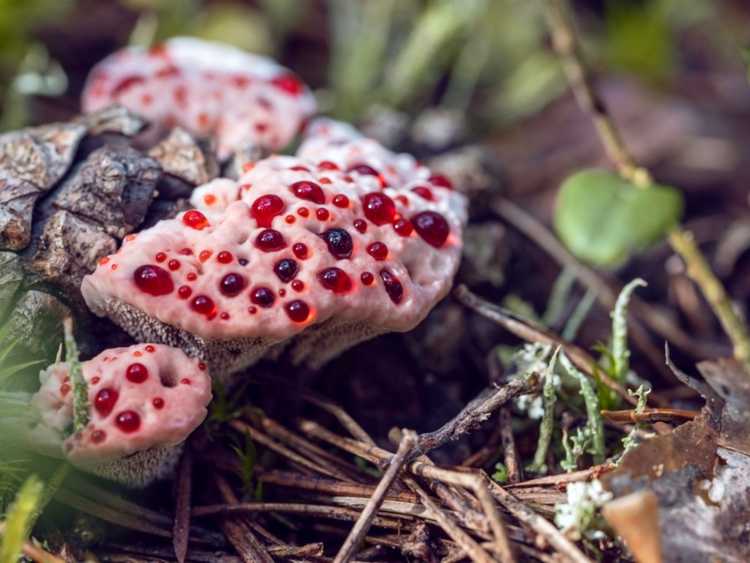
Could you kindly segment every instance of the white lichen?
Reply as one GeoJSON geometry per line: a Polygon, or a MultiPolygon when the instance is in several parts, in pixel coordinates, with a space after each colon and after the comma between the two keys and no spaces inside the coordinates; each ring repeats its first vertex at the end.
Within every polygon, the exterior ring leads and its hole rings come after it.
{"type": "Polygon", "coordinates": [[[603,524],[598,510],[612,498],[612,493],[605,490],[599,480],[594,480],[590,482],[578,482],[569,484],[567,488],[567,502],[559,503],[555,506],[555,524],[568,536],[576,539],[584,537],[592,540],[604,538],[605,534],[601,529],[603,524]]]}

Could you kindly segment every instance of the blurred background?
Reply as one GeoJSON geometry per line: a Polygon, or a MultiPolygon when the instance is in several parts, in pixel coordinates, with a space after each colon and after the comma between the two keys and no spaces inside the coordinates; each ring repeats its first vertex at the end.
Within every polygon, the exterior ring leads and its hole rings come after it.
{"type": "MultiPolygon", "coordinates": [[[[459,128],[470,137],[505,130],[549,104],[565,90],[558,66],[548,49],[538,3],[526,0],[261,0],[241,2],[195,0],[0,0],[0,78],[1,128],[5,130],[68,117],[78,111],[78,96],[89,68],[107,54],[127,44],[148,45],[171,36],[185,34],[223,41],[278,58],[316,89],[324,112],[361,123],[376,117],[380,127],[395,135],[404,120],[419,119],[420,111],[431,107],[444,111],[445,127],[459,128]],[[450,111],[468,119],[451,121],[450,111]]],[[[709,87],[705,82],[719,73],[743,73],[743,46],[750,44],[750,3],[740,0],[582,0],[575,3],[586,38],[586,51],[594,67],[634,77],[654,91],[668,93],[709,87]]]]}

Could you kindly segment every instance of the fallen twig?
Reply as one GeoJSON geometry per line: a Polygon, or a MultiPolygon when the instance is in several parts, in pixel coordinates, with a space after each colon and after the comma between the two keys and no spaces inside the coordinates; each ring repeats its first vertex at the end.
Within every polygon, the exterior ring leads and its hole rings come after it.
{"type": "Polygon", "coordinates": [[[385,498],[386,494],[406,461],[410,453],[417,444],[417,437],[412,431],[404,431],[403,437],[396,453],[391,459],[388,468],[381,479],[366,506],[335,557],[334,563],[344,563],[349,562],[369,529],[377,511],[385,498]]]}

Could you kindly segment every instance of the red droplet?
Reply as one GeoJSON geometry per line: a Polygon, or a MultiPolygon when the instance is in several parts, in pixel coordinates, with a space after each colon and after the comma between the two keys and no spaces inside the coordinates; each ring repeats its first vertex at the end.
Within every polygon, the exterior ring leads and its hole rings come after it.
{"type": "Polygon", "coordinates": [[[91,439],[92,443],[97,444],[103,443],[106,438],[106,432],[102,430],[98,429],[94,430],[91,434],[91,439]]]}
{"type": "Polygon", "coordinates": [[[200,362],[198,363],[198,367],[201,371],[205,371],[207,367],[207,366],[204,362],[200,362]]]}
{"type": "Polygon", "coordinates": [[[188,286],[180,286],[178,289],[178,296],[182,299],[187,299],[192,293],[192,289],[188,286]]]}
{"type": "Polygon", "coordinates": [[[309,209],[305,207],[300,207],[297,211],[298,215],[299,215],[302,217],[308,217],[309,215],[309,209]]]}
{"type": "Polygon", "coordinates": [[[182,378],[180,381],[180,383],[185,385],[189,385],[193,382],[188,378],[182,378]]]}
{"type": "Polygon", "coordinates": [[[282,214],[285,208],[285,204],[279,196],[272,194],[269,194],[258,197],[252,204],[250,214],[256,220],[258,227],[270,227],[275,216],[282,214]]]}
{"type": "Polygon", "coordinates": [[[198,257],[201,262],[205,262],[212,256],[213,252],[209,250],[204,250],[200,252],[198,257]]]}
{"type": "Polygon", "coordinates": [[[232,262],[233,258],[234,258],[231,252],[225,251],[220,251],[217,256],[217,261],[224,264],[228,264],[228,263],[232,262]]]}
{"type": "Polygon", "coordinates": [[[308,201],[321,205],[325,203],[325,195],[322,189],[317,183],[309,181],[299,181],[292,184],[290,188],[296,197],[308,201]]]}
{"type": "Polygon", "coordinates": [[[179,254],[188,256],[193,254],[193,250],[189,248],[182,248],[179,252],[179,254]]]}
{"type": "Polygon", "coordinates": [[[291,286],[293,290],[297,292],[301,292],[304,289],[305,285],[301,280],[296,280],[296,279],[291,282],[291,286]]]}
{"type": "Polygon", "coordinates": [[[296,96],[300,95],[304,89],[302,82],[295,76],[291,74],[284,74],[273,78],[270,82],[277,88],[291,95],[296,96]]]}
{"type": "Polygon", "coordinates": [[[286,243],[282,234],[278,231],[271,229],[265,229],[258,234],[255,241],[255,246],[263,252],[272,252],[281,250],[286,247],[286,243]]]}
{"type": "Polygon", "coordinates": [[[272,306],[275,301],[275,296],[273,290],[267,287],[256,287],[252,292],[250,297],[252,303],[264,308],[268,308],[272,306]]]}
{"type": "Polygon", "coordinates": [[[409,201],[407,197],[403,195],[398,195],[395,199],[405,207],[409,207],[409,201]]]}
{"type": "Polygon", "coordinates": [[[186,277],[188,281],[195,281],[197,278],[197,273],[193,272],[189,272],[186,277]]]}
{"type": "Polygon", "coordinates": [[[362,199],[364,214],[371,222],[377,225],[392,223],[396,216],[396,208],[392,199],[383,193],[375,192],[366,194],[362,199]]]}
{"type": "Polygon", "coordinates": [[[292,259],[283,259],[274,264],[274,272],[282,282],[286,283],[292,280],[296,275],[299,268],[297,262],[292,259]]]}
{"type": "Polygon", "coordinates": [[[227,312],[222,312],[220,315],[220,319],[225,320],[229,320],[230,318],[230,314],[227,312]]]}
{"type": "Polygon", "coordinates": [[[365,233],[367,229],[367,222],[361,219],[356,219],[353,223],[353,225],[357,231],[361,233],[365,233]]]}
{"type": "Polygon", "coordinates": [[[100,258],[98,262],[99,265],[105,265],[109,262],[110,258],[106,256],[100,258]]]}
{"type": "Polygon", "coordinates": [[[345,293],[349,291],[352,287],[351,279],[341,268],[331,267],[319,272],[318,279],[323,287],[338,294],[345,293]]]}
{"type": "Polygon", "coordinates": [[[445,218],[439,213],[432,211],[424,211],[413,216],[411,220],[416,231],[423,240],[434,247],[439,248],[445,243],[450,233],[450,228],[445,218]]]}
{"type": "Polygon", "coordinates": [[[381,242],[377,241],[368,245],[366,250],[372,257],[379,261],[382,261],[386,259],[388,255],[388,249],[387,245],[381,242]]]}
{"type": "Polygon", "coordinates": [[[234,297],[244,290],[246,283],[245,277],[238,273],[227,273],[222,279],[219,285],[219,289],[222,294],[229,297],[234,297]]]}
{"type": "Polygon", "coordinates": [[[216,313],[216,309],[215,304],[211,298],[205,295],[198,295],[191,301],[190,306],[192,310],[199,314],[212,318],[216,313]]]}
{"type": "Polygon", "coordinates": [[[103,418],[109,415],[113,409],[118,399],[119,394],[116,390],[109,388],[99,390],[94,399],[94,408],[103,418]]]}
{"type": "Polygon", "coordinates": [[[327,185],[332,184],[332,180],[330,178],[326,177],[320,177],[318,180],[320,184],[324,184],[327,185]]]}
{"type": "Polygon", "coordinates": [[[305,166],[300,165],[297,165],[290,167],[290,170],[297,171],[306,172],[310,172],[309,168],[308,168],[305,166]]]}
{"type": "Polygon", "coordinates": [[[167,257],[166,253],[162,252],[160,252],[155,255],[155,260],[159,263],[163,262],[165,261],[167,257]]]}
{"type": "Polygon", "coordinates": [[[168,267],[171,271],[175,271],[179,269],[181,265],[180,261],[175,259],[171,259],[168,263],[168,267]]]}
{"type": "Polygon", "coordinates": [[[144,77],[136,75],[131,75],[124,78],[113,87],[112,92],[112,97],[116,98],[127,90],[136,85],[141,84],[145,81],[144,77]]]}
{"type": "Polygon", "coordinates": [[[353,248],[353,242],[351,237],[346,230],[339,228],[331,228],[320,235],[326,243],[329,251],[336,259],[347,259],[351,257],[353,248]]]}
{"type": "Polygon", "coordinates": [[[355,164],[351,166],[347,169],[347,172],[356,172],[363,175],[367,175],[378,176],[380,175],[378,171],[372,167],[368,165],[363,163],[358,163],[360,164],[355,164]]]}
{"type": "Polygon", "coordinates": [[[159,410],[160,410],[164,407],[165,403],[164,401],[161,397],[157,397],[152,400],[153,407],[159,410]]]}
{"type": "Polygon", "coordinates": [[[322,170],[339,170],[339,167],[334,162],[328,161],[322,161],[318,164],[318,168],[322,170]]]}
{"type": "Polygon", "coordinates": [[[433,201],[434,197],[432,191],[428,187],[424,186],[418,186],[411,189],[411,191],[415,193],[424,199],[429,201],[433,201]]]}
{"type": "Polygon", "coordinates": [[[303,243],[295,243],[292,247],[293,252],[296,257],[302,260],[306,259],[308,256],[308,247],[303,243]]]}
{"type": "Polygon", "coordinates": [[[102,379],[98,376],[94,376],[91,380],[91,384],[93,385],[97,385],[101,380],[102,379]]]}
{"type": "Polygon", "coordinates": [[[399,304],[403,297],[403,287],[397,277],[392,274],[389,270],[385,269],[380,271],[380,276],[384,283],[384,287],[390,298],[395,304],[399,304]]]}
{"type": "Polygon", "coordinates": [[[174,288],[174,284],[170,275],[167,271],[156,265],[144,265],[139,267],[134,271],[133,278],[135,285],[143,292],[153,296],[159,296],[166,295],[172,292],[174,288]]]}
{"type": "Polygon", "coordinates": [[[257,312],[257,307],[253,306],[250,306],[248,309],[248,313],[252,315],[256,314],[257,312]]]}
{"type": "Polygon", "coordinates": [[[286,289],[284,288],[280,288],[278,291],[279,296],[282,297],[286,296],[286,289]]]}
{"type": "Polygon", "coordinates": [[[154,353],[156,350],[155,346],[150,344],[145,346],[145,350],[150,353],[154,353]]]}
{"type": "Polygon", "coordinates": [[[372,284],[374,280],[374,277],[372,273],[368,272],[363,272],[360,277],[360,278],[362,282],[365,286],[368,286],[372,284]]]}
{"type": "Polygon", "coordinates": [[[338,207],[343,208],[345,208],[349,206],[349,199],[346,195],[342,194],[337,194],[333,199],[333,204],[338,207]]]}
{"type": "Polygon", "coordinates": [[[324,208],[320,208],[316,210],[316,216],[318,220],[323,221],[327,220],[329,218],[330,214],[328,210],[324,208]]]}
{"type": "Polygon", "coordinates": [[[116,416],[115,423],[120,430],[125,433],[132,433],[138,430],[141,423],[140,417],[135,411],[128,410],[120,413],[116,416]]]}
{"type": "Polygon", "coordinates": [[[303,300],[293,300],[285,305],[285,309],[287,314],[292,321],[300,323],[304,322],[308,319],[310,312],[309,306],[303,300]]]}
{"type": "Polygon", "coordinates": [[[149,373],[147,367],[140,363],[132,363],[126,370],[126,378],[130,381],[134,383],[143,383],[148,377],[149,373]]]}
{"type": "Polygon", "coordinates": [[[64,397],[69,393],[71,388],[69,384],[67,383],[63,383],[60,387],[60,393],[62,397],[64,397]]]}
{"type": "Polygon", "coordinates": [[[197,210],[190,210],[185,212],[182,218],[183,223],[189,227],[197,230],[201,230],[209,226],[209,222],[203,213],[197,210]]]}
{"type": "Polygon", "coordinates": [[[437,186],[449,189],[453,189],[453,184],[449,178],[444,175],[440,174],[434,174],[428,178],[428,181],[434,185],[437,186]]]}
{"type": "Polygon", "coordinates": [[[394,222],[393,227],[396,232],[401,236],[407,237],[414,231],[413,227],[410,221],[404,218],[401,218],[394,222]]]}
{"type": "Polygon", "coordinates": [[[296,221],[296,217],[295,217],[292,215],[286,215],[285,220],[286,223],[288,224],[292,224],[296,221]]]}

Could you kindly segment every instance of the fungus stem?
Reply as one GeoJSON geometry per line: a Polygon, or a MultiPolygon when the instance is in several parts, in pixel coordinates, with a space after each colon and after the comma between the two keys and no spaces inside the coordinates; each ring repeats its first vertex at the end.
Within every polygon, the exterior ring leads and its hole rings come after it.
{"type": "Polygon", "coordinates": [[[89,420],[89,411],[87,383],[84,378],[82,372],[82,365],[79,358],[79,353],[73,330],[73,323],[71,317],[66,317],[63,322],[66,355],[65,359],[69,369],[69,373],[73,394],[73,433],[78,432],[85,428],[89,420]]]}
{"type": "MultiPolygon", "coordinates": [[[[625,144],[603,101],[594,88],[589,71],[583,61],[566,0],[544,0],[545,16],[552,39],[553,47],[558,55],[571,88],[581,109],[590,116],[606,153],[623,177],[639,188],[649,188],[653,181],[648,170],[638,166],[625,144]]],[[[669,242],[674,251],[679,254],[686,264],[688,274],[699,287],[732,342],[735,359],[750,367],[750,336],[746,325],[733,308],[728,294],[696,244],[691,234],[676,226],[668,235],[669,242]]]]}

